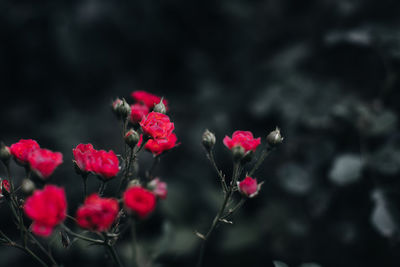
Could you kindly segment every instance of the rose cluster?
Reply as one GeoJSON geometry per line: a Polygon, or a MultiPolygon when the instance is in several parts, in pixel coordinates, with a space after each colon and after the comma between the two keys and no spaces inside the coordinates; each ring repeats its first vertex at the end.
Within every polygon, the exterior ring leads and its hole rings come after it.
{"type": "Polygon", "coordinates": [[[92,173],[105,180],[110,179],[116,176],[120,170],[118,157],[116,155],[112,150],[108,151],[102,150],[95,150],[92,144],[79,144],[74,150],[73,148],[74,161],[77,167],[81,174],[85,174],[92,173]]]}
{"type": "Polygon", "coordinates": [[[37,142],[31,139],[22,139],[16,143],[11,145],[10,151],[16,161],[17,162],[22,165],[29,166],[31,170],[41,178],[44,179],[48,178],[54,171],[63,161],[62,153],[58,152],[53,152],[47,149],[42,149],[37,142]]]}
{"type": "MultiPolygon", "coordinates": [[[[64,188],[49,184],[43,185],[63,161],[63,155],[40,147],[36,141],[31,139],[22,139],[9,147],[0,144],[0,160],[5,164],[8,175],[7,179],[0,179],[0,199],[5,199],[13,211],[14,221],[21,232],[25,245],[20,248],[38,260],[33,251],[28,248],[27,244],[38,244],[31,232],[38,236],[49,237],[56,228],[61,228],[62,237],[65,233],[98,245],[104,245],[118,265],[120,265],[113,245],[128,227],[121,227],[124,222],[128,224],[135,220],[145,220],[156,208],[158,200],[166,199],[168,192],[167,184],[153,173],[161,155],[177,146],[177,137],[174,132],[175,126],[166,113],[168,109],[168,100],[144,91],[134,91],[131,95],[135,103],[129,105],[125,100],[117,99],[112,104],[112,108],[122,123],[123,141],[123,153],[118,155],[112,150],[97,150],[91,143],[79,144],[72,150],[74,167],[77,173],[81,175],[84,185],[83,202],[76,211],[74,217],[68,215],[66,193],[64,188]],[[9,171],[9,161],[11,157],[26,169],[28,175],[18,189],[14,190],[14,181],[9,171]],[[150,170],[146,171],[143,178],[140,174],[137,161],[138,155],[143,149],[152,153],[154,162],[150,170]],[[90,174],[98,177],[98,191],[87,194],[86,182],[90,174]],[[107,196],[114,188],[105,189],[108,182],[118,180],[119,177],[119,187],[114,197],[107,196]],[[78,234],[69,229],[67,218],[72,219],[74,223],[86,231],[78,234]],[[36,189],[34,181],[29,179],[31,171],[41,178],[40,189],[36,189]],[[24,224],[23,213],[33,221],[29,229],[24,224]],[[23,192],[24,199],[20,197],[19,189],[23,192]],[[89,235],[99,237],[103,239],[94,239],[89,235]],[[129,122],[133,128],[127,130],[129,122]]],[[[266,145],[259,159],[250,172],[242,176],[245,165],[251,162],[253,155],[261,144],[261,138],[255,138],[251,131],[235,131],[231,137],[225,136],[223,143],[233,154],[233,174],[229,182],[214,160],[213,150],[216,140],[215,135],[207,130],[203,135],[202,142],[221,182],[224,198],[223,204],[206,235],[197,234],[205,241],[218,224],[223,222],[228,223],[229,216],[249,198],[256,196],[259,192],[262,184],[252,177],[254,173],[271,149],[283,140],[278,128],[268,135],[266,145]],[[241,201],[236,206],[230,206],[235,202],[233,196],[236,191],[241,194],[241,201]]],[[[49,259],[56,265],[50,253],[49,259]]],[[[0,236],[0,242],[4,237],[0,236]]],[[[133,226],[131,232],[135,231],[133,226]]]]}

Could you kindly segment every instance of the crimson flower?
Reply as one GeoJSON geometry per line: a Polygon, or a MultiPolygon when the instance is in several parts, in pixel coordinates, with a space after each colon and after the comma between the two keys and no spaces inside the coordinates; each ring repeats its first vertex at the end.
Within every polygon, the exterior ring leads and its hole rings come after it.
{"type": "Polygon", "coordinates": [[[30,139],[21,139],[20,141],[16,143],[11,145],[10,150],[11,153],[17,161],[18,162],[22,164],[27,164],[28,162],[28,157],[31,152],[35,150],[40,148],[39,144],[34,140],[30,139]]]}
{"type": "Polygon", "coordinates": [[[138,123],[149,113],[149,109],[146,105],[140,104],[133,104],[135,105],[131,105],[131,111],[130,118],[130,122],[134,124],[138,123]]]}
{"type": "Polygon", "coordinates": [[[140,218],[144,218],[148,216],[155,208],[156,204],[156,199],[155,195],[151,192],[145,189],[140,186],[134,186],[128,188],[123,195],[123,199],[125,207],[128,211],[132,211],[137,214],[140,218]]]}
{"type": "Polygon", "coordinates": [[[0,188],[0,199],[4,197],[4,193],[3,195],[4,190],[8,193],[10,193],[10,185],[8,181],[8,180],[3,179],[5,180],[0,179],[1,183],[0,188]]]}
{"type": "MultiPolygon", "coordinates": [[[[137,102],[145,105],[150,109],[154,108],[154,105],[160,103],[161,99],[161,97],[155,95],[142,90],[138,90],[131,93],[132,98],[137,102]]],[[[168,106],[168,101],[165,99],[163,99],[163,104],[165,105],[166,109],[167,111],[168,109],[167,104],[168,106]]]]}
{"type": "Polygon", "coordinates": [[[119,161],[115,153],[111,150],[107,152],[103,150],[94,150],[92,153],[91,161],[90,165],[91,167],[91,171],[95,174],[103,178],[104,179],[109,179],[114,177],[118,174],[119,170],[119,161]]]}
{"type": "Polygon", "coordinates": [[[224,145],[230,149],[231,149],[236,146],[240,146],[244,148],[245,152],[252,151],[254,152],[261,142],[260,138],[254,138],[252,133],[249,131],[235,131],[232,136],[232,138],[226,136],[223,140],[224,145]]]}
{"type": "Polygon", "coordinates": [[[76,148],[74,149],[73,150],[74,159],[76,164],[80,170],[84,173],[90,172],[91,170],[91,165],[93,154],[95,150],[93,147],[93,145],[89,143],[90,144],[78,144],[76,148]]]}
{"type": "Polygon", "coordinates": [[[144,134],[152,138],[153,139],[164,139],[168,138],[174,129],[174,123],[172,123],[167,115],[160,113],[155,112],[151,112],[139,123],[142,128],[144,134]]]}
{"type": "Polygon", "coordinates": [[[148,185],[148,186],[153,193],[158,197],[162,199],[166,199],[168,191],[167,190],[167,184],[159,179],[160,178],[154,178],[148,185]]]}
{"type": "Polygon", "coordinates": [[[30,165],[32,171],[34,171],[39,177],[43,179],[47,178],[53,173],[57,166],[59,166],[63,161],[63,157],[61,153],[59,152],[53,152],[49,150],[45,149],[38,148],[30,153],[28,156],[28,161],[30,165]]]}
{"type": "Polygon", "coordinates": [[[245,179],[239,182],[237,182],[237,185],[240,192],[244,195],[250,198],[256,196],[261,188],[262,183],[258,184],[256,179],[250,178],[252,177],[247,176],[245,179]]]}
{"type": "MultiPolygon", "coordinates": [[[[173,132],[168,138],[164,139],[157,139],[153,140],[153,139],[148,140],[144,148],[155,155],[159,155],[166,151],[171,149],[175,147],[177,144],[177,138],[176,136],[173,132]]],[[[141,146],[143,140],[143,136],[141,135],[138,143],[137,146],[141,146]]]]}
{"type": "Polygon", "coordinates": [[[111,198],[101,198],[96,192],[86,198],[83,205],[77,210],[77,214],[76,216],[78,225],[83,228],[95,231],[103,232],[108,230],[111,226],[115,220],[118,214],[119,210],[118,200],[111,198]]]}
{"type": "Polygon", "coordinates": [[[33,220],[32,231],[37,235],[46,237],[50,235],[54,227],[66,219],[67,203],[64,189],[53,185],[47,185],[41,190],[36,190],[33,195],[27,198],[23,208],[26,215],[33,220]]]}

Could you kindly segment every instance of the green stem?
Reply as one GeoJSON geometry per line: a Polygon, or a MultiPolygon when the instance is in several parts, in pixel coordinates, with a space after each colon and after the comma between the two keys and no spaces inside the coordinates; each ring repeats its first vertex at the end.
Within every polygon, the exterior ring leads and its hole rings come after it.
{"type": "Polygon", "coordinates": [[[113,245],[108,244],[108,242],[105,242],[105,245],[107,249],[114,261],[117,265],[117,266],[121,267],[123,266],[114,247],[113,245]]]}
{"type": "Polygon", "coordinates": [[[125,170],[124,175],[121,179],[118,192],[120,192],[121,191],[124,184],[128,179],[130,170],[131,169],[131,165],[133,160],[134,149],[132,147],[130,150],[130,153],[126,169],[125,170]]]}
{"type": "Polygon", "coordinates": [[[132,253],[133,257],[132,262],[133,266],[136,267],[137,265],[137,247],[136,230],[136,224],[134,219],[132,217],[131,222],[131,235],[132,253]]]}
{"type": "Polygon", "coordinates": [[[209,229],[204,237],[204,239],[201,246],[199,254],[199,258],[197,263],[197,267],[201,267],[202,265],[203,260],[204,256],[206,243],[209,238],[211,234],[215,229],[219,223],[230,200],[234,191],[239,174],[240,163],[236,162],[234,162],[233,166],[233,170],[231,182],[227,192],[224,195],[224,199],[222,204],[217,214],[214,218],[210,228],[209,229]]]}
{"type": "Polygon", "coordinates": [[[98,192],[99,196],[103,196],[106,186],[106,182],[107,181],[101,180],[98,192]]]}
{"type": "Polygon", "coordinates": [[[95,239],[90,238],[79,234],[74,232],[70,229],[64,224],[61,224],[61,225],[64,229],[67,232],[71,235],[80,239],[83,240],[97,244],[99,244],[103,245],[104,243],[104,241],[103,240],[95,239]]]}
{"type": "Polygon", "coordinates": [[[160,156],[158,155],[156,156],[155,156],[151,167],[148,173],[148,178],[151,179],[153,178],[153,175],[157,166],[160,161],[160,156]]]}
{"type": "Polygon", "coordinates": [[[212,151],[207,153],[207,157],[210,161],[214,169],[217,173],[220,179],[222,189],[225,195],[228,191],[228,188],[225,179],[225,177],[221,170],[219,170],[218,166],[216,164],[212,151]]]}
{"type": "Polygon", "coordinates": [[[237,204],[237,205],[230,209],[229,209],[227,214],[221,217],[221,219],[225,219],[234,214],[238,209],[242,207],[246,200],[247,199],[243,197],[237,204]]]}
{"type": "Polygon", "coordinates": [[[28,236],[34,241],[42,252],[49,258],[53,265],[54,266],[58,266],[57,262],[55,260],[49,251],[44,248],[43,246],[36,238],[31,232],[27,231],[28,236]]]}
{"type": "Polygon", "coordinates": [[[32,251],[29,248],[18,245],[18,244],[13,243],[9,245],[16,248],[17,248],[23,251],[32,257],[39,262],[42,266],[47,267],[49,266],[42,260],[32,251]]]}
{"type": "Polygon", "coordinates": [[[248,176],[250,176],[251,177],[254,173],[261,165],[265,159],[273,150],[273,148],[269,146],[262,151],[262,153],[260,157],[254,166],[248,174],[248,176]]]}
{"type": "Polygon", "coordinates": [[[86,199],[87,193],[87,181],[88,175],[86,174],[82,174],[83,188],[83,199],[86,199]]]}
{"type": "Polygon", "coordinates": [[[0,230],[0,235],[7,241],[9,246],[17,248],[21,250],[31,256],[36,260],[43,266],[45,266],[47,267],[47,264],[40,259],[37,255],[28,248],[25,245],[24,247],[20,245],[17,244],[10,239],[5,233],[0,230]]]}
{"type": "MultiPolygon", "coordinates": [[[[21,235],[21,239],[23,240],[24,244],[23,248],[30,254],[29,251],[30,251],[28,247],[27,246],[28,237],[30,237],[37,245],[42,252],[49,258],[53,265],[58,266],[58,265],[52,256],[41,244],[33,235],[33,234],[28,231],[24,224],[22,211],[19,207],[19,205],[17,197],[15,193],[14,186],[9,166],[9,164],[5,164],[6,168],[7,176],[9,180],[10,184],[10,202],[9,204],[13,214],[17,222],[17,227],[19,228],[21,235]]],[[[26,175],[29,179],[31,171],[27,171],[26,175]]]]}

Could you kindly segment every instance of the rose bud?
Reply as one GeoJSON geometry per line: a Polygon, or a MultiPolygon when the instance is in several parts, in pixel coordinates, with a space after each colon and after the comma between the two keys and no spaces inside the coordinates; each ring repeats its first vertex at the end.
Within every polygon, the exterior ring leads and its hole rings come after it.
{"type": "Polygon", "coordinates": [[[244,151],[244,153],[248,153],[246,152],[251,151],[255,152],[257,147],[259,146],[261,142],[261,138],[254,138],[252,133],[249,131],[235,131],[232,136],[232,138],[226,136],[223,140],[224,145],[228,148],[232,150],[234,147],[239,146],[243,147],[244,151]]]}
{"type": "Polygon", "coordinates": [[[137,186],[141,186],[141,184],[139,180],[138,179],[134,179],[130,181],[129,182],[127,186],[127,188],[137,186]]]}
{"type": "Polygon", "coordinates": [[[24,194],[28,195],[32,194],[32,193],[35,189],[35,184],[31,181],[33,180],[27,179],[23,179],[21,186],[21,190],[22,190],[24,194]]]}
{"type": "Polygon", "coordinates": [[[0,178],[1,183],[0,184],[0,199],[2,199],[5,195],[6,199],[9,197],[10,189],[10,185],[8,181],[9,180],[4,180],[0,178]]]}
{"type": "Polygon", "coordinates": [[[91,170],[91,165],[93,154],[96,150],[94,149],[92,144],[88,143],[89,144],[78,144],[75,149],[72,150],[74,158],[73,162],[75,163],[76,170],[78,174],[83,175],[88,175],[88,174],[92,169],[91,170]]]}
{"type": "Polygon", "coordinates": [[[126,99],[116,99],[112,104],[112,108],[114,112],[117,116],[119,118],[126,119],[131,113],[131,109],[129,105],[125,100],[126,99]]]}
{"type": "Polygon", "coordinates": [[[59,152],[53,152],[49,150],[39,148],[29,154],[28,159],[29,164],[32,171],[41,178],[44,179],[48,178],[54,171],[63,161],[63,155],[59,152]]]}
{"type": "Polygon", "coordinates": [[[250,178],[252,177],[247,176],[245,179],[239,182],[237,182],[237,186],[240,193],[241,193],[245,196],[251,198],[257,195],[263,183],[258,184],[256,179],[250,178]]]}
{"type": "Polygon", "coordinates": [[[23,206],[26,216],[33,220],[32,228],[32,232],[39,236],[48,237],[52,232],[54,227],[66,219],[67,203],[64,189],[60,187],[53,185],[47,185],[41,190],[36,190],[33,195],[27,198],[25,203],[23,206]]]}
{"type": "Polygon", "coordinates": [[[140,139],[140,137],[138,133],[135,130],[131,129],[125,134],[124,138],[125,142],[129,147],[134,148],[138,143],[140,139]]]}
{"type": "Polygon", "coordinates": [[[166,199],[167,195],[167,184],[159,179],[160,178],[154,178],[148,185],[149,189],[158,197],[162,199],[166,199]]]}
{"type": "Polygon", "coordinates": [[[231,149],[234,161],[237,162],[242,160],[245,155],[245,150],[242,146],[238,145],[235,146],[231,149]]]}
{"type": "Polygon", "coordinates": [[[131,105],[131,108],[130,121],[132,124],[136,124],[140,122],[149,112],[149,108],[145,105],[141,104],[133,104],[135,105],[131,105]]]}
{"type": "Polygon", "coordinates": [[[5,146],[6,145],[2,142],[1,141],[0,148],[0,159],[3,163],[7,164],[8,163],[10,158],[11,158],[11,152],[9,147],[5,146]]]}
{"type": "Polygon", "coordinates": [[[123,196],[123,200],[126,210],[135,214],[140,218],[145,218],[155,209],[156,205],[156,196],[150,191],[139,186],[130,187],[124,192],[123,196]]]}
{"type": "Polygon", "coordinates": [[[214,133],[211,132],[207,129],[206,129],[202,136],[202,143],[206,150],[209,152],[212,150],[216,142],[216,138],[214,133]]]}
{"type": "Polygon", "coordinates": [[[30,153],[40,148],[39,144],[34,140],[30,139],[21,139],[20,141],[16,143],[11,145],[10,150],[10,151],[14,158],[16,162],[20,164],[25,165],[28,163],[28,157],[30,153]]]}
{"type": "Polygon", "coordinates": [[[94,231],[103,232],[108,231],[114,222],[118,214],[119,210],[119,206],[117,200],[113,198],[101,198],[96,192],[86,198],[83,205],[77,210],[77,214],[76,216],[77,222],[80,227],[94,231]]]}
{"type": "Polygon", "coordinates": [[[64,248],[68,248],[70,246],[71,242],[69,237],[66,231],[60,231],[61,241],[61,243],[64,248]]]}
{"type": "Polygon", "coordinates": [[[166,113],[166,108],[163,102],[163,98],[161,98],[160,102],[154,106],[153,111],[156,112],[164,114],[166,113]]]}
{"type": "Polygon", "coordinates": [[[272,146],[274,146],[278,145],[282,142],[284,138],[281,135],[280,130],[277,126],[276,129],[268,134],[266,138],[268,144],[272,146]]]}

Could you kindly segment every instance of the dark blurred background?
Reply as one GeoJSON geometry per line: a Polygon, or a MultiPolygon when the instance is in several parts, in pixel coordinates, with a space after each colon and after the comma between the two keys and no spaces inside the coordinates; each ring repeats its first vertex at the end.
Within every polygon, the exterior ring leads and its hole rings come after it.
{"type": "MultiPolygon", "coordinates": [[[[62,152],[65,160],[52,177],[52,182],[66,187],[69,203],[69,213],[73,215],[81,200],[81,181],[71,168],[72,148],[82,142],[91,142],[97,147],[121,152],[120,126],[110,110],[110,102],[117,96],[131,100],[128,95],[135,90],[145,90],[166,97],[170,104],[170,113],[181,145],[163,158],[156,173],[169,183],[169,197],[161,203],[153,216],[139,225],[138,241],[144,254],[157,258],[153,266],[195,266],[200,243],[193,231],[205,232],[217,210],[221,199],[217,178],[205,156],[200,140],[206,127],[217,134],[216,154],[218,163],[225,172],[230,173],[231,163],[230,153],[222,144],[223,137],[238,129],[251,131],[263,138],[277,125],[281,127],[286,142],[263,164],[255,176],[266,182],[259,196],[250,200],[234,218],[234,225],[224,225],[215,232],[207,248],[204,266],[272,266],[272,260],[281,260],[292,266],[313,262],[325,267],[349,266],[399,266],[400,186],[400,134],[398,128],[400,109],[399,73],[400,65],[399,1],[323,0],[318,1],[260,0],[181,1],[175,0],[158,1],[146,0],[122,1],[87,0],[75,1],[21,1],[1,0],[0,5],[0,104],[0,139],[9,145],[23,138],[34,138],[44,147],[62,152]]],[[[67,250],[60,247],[59,235],[54,235],[55,257],[66,266],[111,266],[102,249],[77,243],[67,250]]],[[[0,251],[0,266],[34,266],[31,260],[19,251],[2,247],[0,251]]],[[[13,236],[18,237],[2,203],[0,226],[13,236]]],[[[121,240],[118,252],[128,260],[130,252],[128,240],[121,240]]],[[[145,154],[140,159],[142,174],[151,164],[151,155],[145,154]]],[[[14,163],[13,174],[20,179],[24,173],[14,163]]],[[[94,178],[88,182],[92,191],[98,186],[94,178]]]]}

